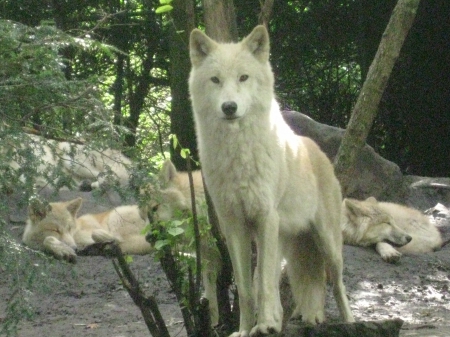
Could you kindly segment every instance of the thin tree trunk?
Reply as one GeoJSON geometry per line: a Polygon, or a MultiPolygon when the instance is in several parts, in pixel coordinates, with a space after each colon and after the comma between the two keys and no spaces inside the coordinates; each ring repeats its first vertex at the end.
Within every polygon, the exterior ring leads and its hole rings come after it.
{"type": "MultiPolygon", "coordinates": [[[[170,83],[172,100],[171,103],[171,133],[176,135],[180,144],[183,148],[189,148],[191,154],[194,159],[198,159],[194,122],[188,88],[188,79],[191,66],[190,64],[188,47],[189,41],[189,34],[195,26],[194,17],[194,4],[192,0],[175,0],[173,3],[173,13],[172,11],[173,24],[171,28],[171,32],[169,48],[170,48],[170,83]]],[[[180,148],[174,149],[171,145],[171,159],[178,170],[186,171],[186,160],[180,156],[180,148]]]]}
{"type": "Polygon", "coordinates": [[[268,30],[268,25],[272,11],[274,0],[267,0],[263,1],[261,0],[261,11],[258,18],[258,23],[264,25],[268,30]]]}
{"type": "Polygon", "coordinates": [[[233,0],[203,0],[204,12],[204,17],[207,35],[217,41],[222,42],[237,42],[238,36],[237,26],[233,0]]]}
{"type": "MultiPolygon", "coordinates": [[[[222,236],[220,232],[219,221],[205,184],[204,185],[208,209],[209,221],[212,228],[212,232],[221,256],[222,264],[222,268],[218,276],[217,292],[218,296],[219,313],[221,324],[229,329],[237,323],[234,315],[238,310],[238,305],[233,307],[233,312],[231,311],[229,293],[229,289],[232,282],[232,268],[231,261],[222,236]]],[[[233,0],[203,0],[204,14],[204,19],[206,27],[206,34],[210,37],[217,41],[224,42],[238,42],[238,37],[237,24],[233,0]]]]}
{"type": "Polygon", "coordinates": [[[395,63],[400,53],[401,48],[414,20],[420,0],[399,0],[394,10],[384,33],[376,55],[369,69],[367,77],[364,83],[357,101],[335,160],[335,168],[336,174],[341,183],[344,196],[349,195],[352,191],[348,190],[349,183],[352,179],[354,164],[361,148],[363,147],[377,112],[378,106],[395,63]]]}

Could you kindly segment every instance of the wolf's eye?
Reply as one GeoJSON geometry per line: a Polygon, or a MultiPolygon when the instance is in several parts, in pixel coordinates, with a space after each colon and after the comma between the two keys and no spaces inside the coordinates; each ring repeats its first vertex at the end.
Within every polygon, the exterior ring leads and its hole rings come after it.
{"type": "Polygon", "coordinates": [[[240,82],[244,82],[250,77],[247,75],[241,75],[239,79],[240,82]]]}
{"type": "Polygon", "coordinates": [[[220,83],[220,81],[218,77],[214,76],[215,77],[211,77],[211,81],[216,84],[220,83]]]}

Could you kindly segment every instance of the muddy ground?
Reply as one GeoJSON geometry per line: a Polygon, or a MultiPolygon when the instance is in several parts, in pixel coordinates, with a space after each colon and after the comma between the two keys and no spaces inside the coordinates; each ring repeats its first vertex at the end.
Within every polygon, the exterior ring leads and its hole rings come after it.
{"type": "MultiPolygon", "coordinates": [[[[357,320],[377,320],[393,318],[401,318],[405,322],[400,336],[450,336],[450,244],[438,252],[416,256],[403,256],[398,264],[387,264],[371,249],[345,246],[344,251],[345,264],[344,279],[354,315],[357,320]]],[[[34,311],[34,318],[20,322],[19,337],[47,336],[52,337],[75,337],[84,336],[107,337],[135,337],[150,336],[140,312],[121,285],[110,260],[102,257],[79,257],[75,265],[54,262],[48,292],[27,294],[34,311]]],[[[181,315],[174,296],[159,265],[152,256],[135,256],[131,266],[138,277],[146,292],[155,296],[169,329],[171,336],[186,336],[181,315]]],[[[106,200],[96,200],[87,192],[62,192],[52,200],[68,200],[81,195],[85,200],[81,213],[106,210],[112,205],[106,200]]],[[[16,239],[20,239],[24,228],[25,210],[15,207],[16,203],[10,199],[10,212],[6,215],[9,222],[8,228],[16,239]]],[[[4,316],[5,306],[11,294],[11,285],[9,279],[0,276],[0,321],[4,316]]],[[[327,314],[330,319],[338,318],[337,309],[334,301],[329,294],[327,302],[327,314]]],[[[446,229],[450,221],[448,215],[435,213],[437,223],[446,229]]],[[[35,263],[42,263],[42,258],[34,255],[35,263]]]]}

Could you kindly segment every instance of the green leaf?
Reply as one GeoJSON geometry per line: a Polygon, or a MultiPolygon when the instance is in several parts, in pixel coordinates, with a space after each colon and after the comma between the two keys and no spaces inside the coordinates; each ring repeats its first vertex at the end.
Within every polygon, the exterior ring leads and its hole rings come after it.
{"type": "Polygon", "coordinates": [[[175,237],[176,236],[183,234],[185,232],[183,228],[179,227],[176,227],[168,229],[167,233],[175,237]]]}
{"type": "Polygon", "coordinates": [[[160,250],[165,246],[169,245],[169,241],[167,240],[157,240],[155,244],[155,248],[156,250],[160,250]]]}
{"type": "Polygon", "coordinates": [[[178,140],[176,134],[172,134],[168,137],[171,139],[172,139],[173,148],[176,149],[178,145],[178,140]]]}
{"type": "Polygon", "coordinates": [[[161,0],[159,1],[161,5],[168,5],[174,0],[161,0]]]}
{"type": "Polygon", "coordinates": [[[177,220],[173,220],[175,221],[171,221],[171,223],[170,223],[172,227],[176,227],[181,226],[184,222],[185,221],[177,220]]]}
{"type": "Polygon", "coordinates": [[[168,12],[172,10],[174,8],[170,5],[164,5],[159,7],[155,10],[156,15],[157,14],[160,14],[168,12]]]}

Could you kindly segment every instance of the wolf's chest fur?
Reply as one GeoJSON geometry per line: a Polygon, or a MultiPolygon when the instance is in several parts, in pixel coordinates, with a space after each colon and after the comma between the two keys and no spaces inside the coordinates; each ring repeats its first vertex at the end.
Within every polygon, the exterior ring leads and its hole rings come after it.
{"type": "Polygon", "coordinates": [[[247,120],[242,120],[240,125],[231,125],[224,121],[219,121],[214,131],[205,133],[203,141],[207,146],[201,147],[202,167],[208,187],[217,207],[227,208],[227,212],[240,212],[247,218],[257,217],[267,209],[272,207],[279,194],[279,170],[282,165],[279,146],[279,142],[274,131],[264,125],[247,120]],[[260,133],[263,128],[265,133],[260,133]]]}

